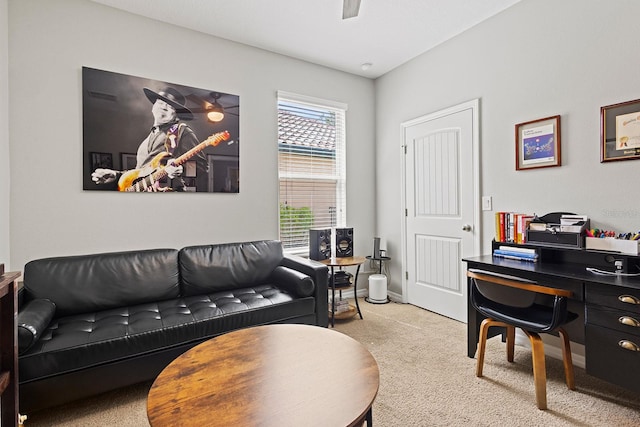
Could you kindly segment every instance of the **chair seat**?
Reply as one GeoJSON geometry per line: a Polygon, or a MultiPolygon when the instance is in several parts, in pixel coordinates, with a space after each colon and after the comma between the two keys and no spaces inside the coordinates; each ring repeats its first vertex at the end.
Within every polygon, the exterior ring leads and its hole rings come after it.
{"type": "MultiPolygon", "coordinates": [[[[518,307],[513,307],[500,304],[492,301],[487,300],[477,304],[476,309],[482,314],[487,317],[507,323],[514,326],[531,332],[542,333],[550,332],[555,329],[554,322],[554,311],[553,307],[535,304],[525,309],[518,307]]],[[[564,324],[576,319],[579,315],[568,311],[564,319],[560,319],[560,324],[564,324]]]]}

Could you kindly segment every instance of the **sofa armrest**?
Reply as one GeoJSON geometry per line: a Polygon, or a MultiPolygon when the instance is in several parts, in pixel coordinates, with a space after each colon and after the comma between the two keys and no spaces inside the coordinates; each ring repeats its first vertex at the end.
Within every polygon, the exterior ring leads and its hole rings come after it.
{"type": "Polygon", "coordinates": [[[280,264],[285,267],[301,272],[311,277],[315,285],[313,295],[316,301],[316,324],[319,326],[328,327],[328,293],[327,295],[329,271],[327,266],[319,262],[294,255],[285,254],[280,264]]]}
{"type": "Polygon", "coordinates": [[[36,343],[50,323],[55,313],[56,307],[54,303],[47,299],[37,299],[31,301],[19,312],[17,330],[18,328],[18,338],[19,354],[23,354],[36,343]]]}
{"type": "Polygon", "coordinates": [[[269,278],[279,287],[299,297],[308,297],[314,295],[315,285],[313,279],[308,275],[299,271],[283,266],[277,266],[269,278]]]}
{"type": "Polygon", "coordinates": [[[24,304],[25,296],[26,290],[25,292],[24,286],[19,285],[17,292],[17,297],[18,309],[20,310],[24,304]]]}

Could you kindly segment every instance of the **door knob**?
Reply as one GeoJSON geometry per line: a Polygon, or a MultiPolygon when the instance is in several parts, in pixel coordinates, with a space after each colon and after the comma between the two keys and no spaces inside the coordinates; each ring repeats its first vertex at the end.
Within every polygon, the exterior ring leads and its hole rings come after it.
{"type": "Polygon", "coordinates": [[[472,230],[472,226],[468,224],[466,224],[462,226],[462,230],[468,232],[470,232],[472,230]]]}

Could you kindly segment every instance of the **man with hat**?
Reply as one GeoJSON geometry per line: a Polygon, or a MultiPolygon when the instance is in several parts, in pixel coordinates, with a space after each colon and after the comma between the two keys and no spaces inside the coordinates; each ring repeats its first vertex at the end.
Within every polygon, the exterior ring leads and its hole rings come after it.
{"type": "MultiPolygon", "coordinates": [[[[152,114],[154,118],[154,122],[150,132],[139,146],[136,155],[136,169],[141,171],[141,177],[153,171],[150,164],[161,153],[169,153],[168,160],[164,166],[165,170],[170,181],[170,186],[165,186],[156,181],[153,186],[146,188],[146,191],[184,191],[185,184],[181,177],[183,170],[182,165],[176,166],[172,164],[172,159],[177,157],[199,144],[199,141],[192,129],[180,120],[193,120],[193,114],[185,105],[185,97],[173,87],[168,87],[163,90],[156,92],[148,88],[143,88],[146,97],[152,104],[152,114]],[[150,170],[144,172],[145,168],[150,170]]],[[[103,184],[115,181],[123,172],[109,169],[97,168],[92,174],[92,180],[97,184],[103,184]]],[[[206,173],[207,169],[206,158],[199,151],[196,155],[199,169],[206,173]]]]}

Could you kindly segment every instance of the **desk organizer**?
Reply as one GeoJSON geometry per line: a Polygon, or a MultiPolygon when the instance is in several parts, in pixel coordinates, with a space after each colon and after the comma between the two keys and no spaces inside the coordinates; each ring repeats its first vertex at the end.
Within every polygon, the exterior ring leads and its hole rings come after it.
{"type": "Polygon", "coordinates": [[[581,233],[565,232],[558,232],[547,230],[527,230],[527,244],[559,247],[584,248],[584,237],[581,233]]]}
{"type": "Polygon", "coordinates": [[[635,255],[639,254],[639,240],[628,240],[612,238],[604,238],[586,237],[586,249],[596,250],[613,251],[626,254],[635,255]]]}

